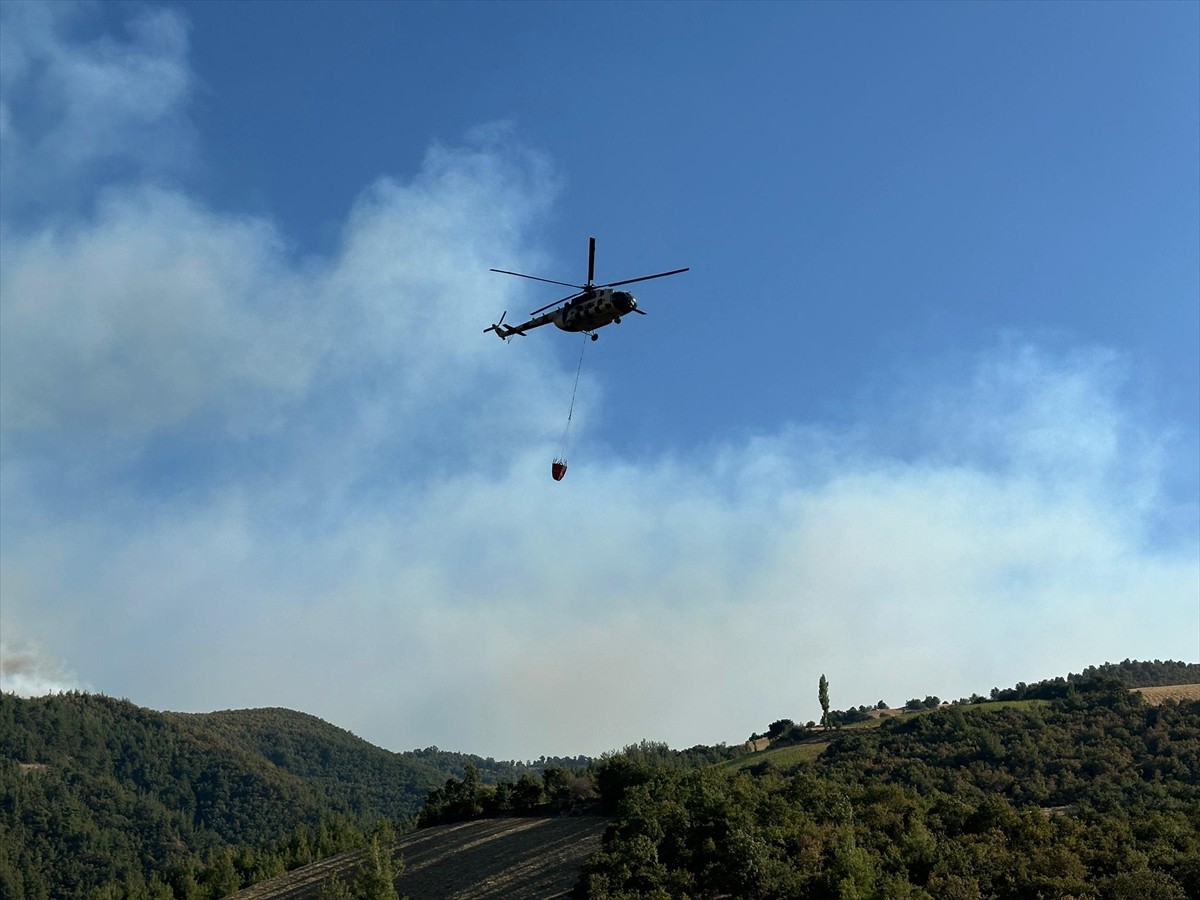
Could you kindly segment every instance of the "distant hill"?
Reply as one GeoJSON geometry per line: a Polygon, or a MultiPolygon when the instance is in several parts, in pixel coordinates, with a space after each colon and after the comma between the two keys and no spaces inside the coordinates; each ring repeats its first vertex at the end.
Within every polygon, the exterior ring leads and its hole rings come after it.
{"type": "Polygon", "coordinates": [[[395,753],[379,748],[343,729],[311,715],[282,708],[269,708],[196,714],[165,713],[166,718],[201,736],[265,759],[281,772],[297,777],[327,797],[339,809],[346,812],[363,811],[400,821],[418,812],[429,790],[441,785],[448,776],[462,777],[468,765],[476,766],[485,782],[517,778],[532,767],[435,749],[395,753]]]}
{"type": "MultiPolygon", "coordinates": [[[[403,753],[388,752],[314,716],[283,709],[238,710],[204,714],[161,713],[105,696],[71,693],[31,699],[0,694],[0,898],[90,897],[95,900],[221,897],[303,865],[362,847],[380,817],[400,824],[416,815],[429,795],[478,790],[483,801],[540,781],[548,769],[567,793],[573,788],[562,772],[589,763],[582,757],[516,764],[431,748],[403,753]]],[[[1153,773],[1171,806],[1171,828],[1200,811],[1200,797],[1182,790],[1179,772],[1195,772],[1200,759],[1190,736],[1197,714],[1171,703],[1155,716],[1103,699],[1136,687],[1200,682],[1200,665],[1126,660],[1062,678],[991,692],[1011,704],[1054,703],[1054,712],[1016,711],[953,745],[962,720],[953,717],[983,704],[982,696],[924,715],[830,738],[828,748],[796,748],[794,764],[834,777],[833,762],[840,759],[845,770],[861,765],[848,749],[870,748],[889,788],[913,789],[907,780],[931,762],[923,755],[903,764],[905,730],[938,726],[952,771],[967,770],[1005,784],[1002,773],[987,774],[1013,752],[1032,753],[1026,745],[1057,733],[1059,743],[1036,748],[1038,763],[1060,779],[1068,732],[1107,717],[1133,737],[1111,754],[1143,754],[1137,771],[1153,773]]],[[[744,778],[777,778],[782,756],[764,772],[709,768],[744,752],[721,745],[679,751],[645,742],[590,765],[588,776],[605,809],[618,810],[629,791],[648,791],[651,784],[680,785],[689,772],[713,772],[705,790],[744,778]]],[[[605,844],[608,863],[591,867],[592,896],[604,896],[601,884],[626,863],[619,848],[605,844]]],[[[1182,862],[1163,867],[1151,855],[1150,882],[1161,875],[1189,888],[1200,884],[1182,862]]],[[[1050,810],[1076,802],[1070,792],[1047,790],[1038,803],[1050,810]]],[[[1137,804],[1155,799],[1128,778],[1119,784],[1137,804]]],[[[783,782],[764,781],[766,807],[783,782]]],[[[754,830],[770,822],[746,823],[745,837],[768,840],[754,830]]],[[[1196,832],[1176,829],[1180,840],[1200,846],[1196,832]]],[[[1084,760],[1080,785],[1085,799],[1091,762],[1084,760]]],[[[1088,730],[1088,742],[1112,736],[1088,730]]],[[[1109,802],[1102,791],[1086,803],[1109,802]]],[[[1035,781],[1050,783],[1040,769],[1035,781]]]]}
{"type": "Polygon", "coordinates": [[[223,883],[257,879],[363,842],[364,831],[382,817],[401,824],[420,809],[428,792],[473,765],[484,781],[516,778],[535,768],[431,748],[397,755],[313,716],[284,709],[243,710],[203,714],[161,713],[101,695],[68,693],[32,699],[0,694],[0,897],[81,897],[113,880],[153,889],[155,882],[186,895],[189,882],[203,883],[214,868],[228,868],[224,850],[244,847],[223,883]]]}

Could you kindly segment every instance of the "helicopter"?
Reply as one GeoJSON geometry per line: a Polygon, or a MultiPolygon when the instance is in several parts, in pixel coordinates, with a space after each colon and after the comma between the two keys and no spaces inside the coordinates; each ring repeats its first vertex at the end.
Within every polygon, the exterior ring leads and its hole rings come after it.
{"type": "Polygon", "coordinates": [[[494,268],[489,271],[575,288],[576,292],[531,312],[529,321],[519,325],[504,325],[505,311],[498,320],[483,332],[494,332],[505,341],[516,335],[527,336],[527,331],[552,323],[562,331],[587,333],[592,341],[598,340],[597,329],[609,324],[620,324],[622,316],[632,313],[647,315],[638,307],[636,299],[629,291],[612,290],[620,286],[673,275],[689,271],[688,267],[646,276],[598,285],[594,283],[595,237],[590,237],[589,243],[588,278],[583,286],[494,268]]]}

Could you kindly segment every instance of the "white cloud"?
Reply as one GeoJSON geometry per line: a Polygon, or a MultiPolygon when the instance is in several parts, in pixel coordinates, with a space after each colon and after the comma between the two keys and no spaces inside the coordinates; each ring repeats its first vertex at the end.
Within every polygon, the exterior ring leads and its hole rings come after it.
{"type": "Polygon", "coordinates": [[[0,118],[3,128],[1,185],[7,216],[36,209],[50,212],[80,197],[83,183],[99,174],[124,176],[167,175],[188,167],[194,155],[194,132],[185,113],[195,85],[187,60],[187,22],[178,12],[158,6],[134,9],[121,40],[102,34],[80,41],[79,35],[93,29],[98,7],[71,3],[4,3],[0,8],[0,118]]]}
{"type": "MultiPolygon", "coordinates": [[[[777,432],[654,458],[615,457],[577,416],[577,446],[589,448],[560,485],[548,478],[571,372],[555,361],[551,334],[504,347],[481,330],[521,289],[486,272],[492,264],[540,272],[531,237],[552,201],[556,182],[548,165],[500,126],[433,149],[415,177],[381,179],[360,197],[331,258],[296,259],[271,221],[217,213],[188,193],[140,184],[109,187],[90,214],[4,235],[2,269],[0,581],[5,638],[27,634],[66,659],[101,690],[161,709],[285,705],[313,712],[393,749],[434,744],[499,756],[597,752],[648,736],[682,744],[741,739],[777,718],[815,716],[817,676],[830,676],[835,706],[965,694],[1121,657],[1196,657],[1200,586],[1194,540],[1166,548],[1146,539],[1158,509],[1165,435],[1148,429],[1124,397],[1126,362],[1106,349],[1048,350],[1010,335],[991,352],[881,391],[847,431],[782,422],[777,432]]],[[[71,48],[52,35],[16,41],[116,62],[99,44],[71,48]]],[[[184,45],[143,33],[134,43],[178,62],[184,45]]],[[[151,110],[168,122],[186,97],[187,76],[151,110]]],[[[120,70],[139,83],[156,77],[150,65],[120,70]]],[[[137,132],[116,118],[111,148],[137,132]]],[[[589,382],[581,393],[602,404],[601,385],[589,382]]],[[[52,665],[46,684],[73,681],[52,665]]]]}
{"type": "MultiPolygon", "coordinates": [[[[58,578],[75,589],[69,607],[85,620],[67,655],[107,689],[152,705],[193,709],[280,704],[312,711],[394,749],[433,743],[500,756],[600,751],[648,736],[680,744],[741,739],[779,717],[814,718],[816,677],[828,674],[837,706],[934,694],[955,697],[1126,657],[1195,658],[1200,590],[1194,548],[1158,551],[1142,540],[1139,508],[1125,506],[1126,485],[1070,460],[1059,479],[1041,463],[1000,467],[970,461],[952,447],[959,428],[949,403],[933,395],[919,415],[935,409],[949,436],[911,463],[866,451],[851,437],[794,431],[690,459],[594,462],[555,485],[547,476],[548,452],[519,434],[503,467],[380,486],[381,496],[303,521],[285,521],[287,471],[276,481],[240,485],[199,508],[180,507],[121,536],[74,532],[73,544],[97,548],[83,570],[58,578]],[[768,473],[769,487],[737,473],[768,473]]],[[[1048,369],[1077,386],[1088,369],[1045,356],[1023,386],[1031,410],[1061,396],[1056,418],[1067,432],[1099,419],[1128,430],[1107,379],[1066,391],[1048,369]]],[[[1040,411],[1031,421],[1005,413],[1006,457],[1041,426],[1040,411]]],[[[1025,346],[988,355],[977,369],[1021,368],[1039,353],[1025,346]]],[[[961,395],[960,413],[979,419],[983,393],[961,395]]],[[[41,615],[66,612],[44,594],[41,615]]],[[[438,417],[430,412],[413,426],[432,428],[438,417]]]]}
{"type": "Polygon", "coordinates": [[[266,392],[274,403],[301,393],[323,348],[319,337],[325,316],[296,274],[287,267],[279,237],[267,222],[217,217],[179,194],[150,189],[110,192],[94,220],[71,227],[47,229],[26,240],[13,235],[5,243],[0,290],[4,296],[3,395],[6,428],[13,432],[77,429],[142,439],[157,429],[174,427],[216,406],[226,419],[250,397],[266,392]]]}

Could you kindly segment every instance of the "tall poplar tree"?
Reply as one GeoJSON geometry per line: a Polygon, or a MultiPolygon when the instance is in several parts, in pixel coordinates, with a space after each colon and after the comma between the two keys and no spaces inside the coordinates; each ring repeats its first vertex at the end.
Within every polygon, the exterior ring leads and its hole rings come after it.
{"type": "Polygon", "coordinates": [[[819,700],[822,710],[821,726],[827,730],[830,726],[830,709],[830,705],[828,689],[828,682],[824,674],[821,674],[819,682],[819,700]]]}

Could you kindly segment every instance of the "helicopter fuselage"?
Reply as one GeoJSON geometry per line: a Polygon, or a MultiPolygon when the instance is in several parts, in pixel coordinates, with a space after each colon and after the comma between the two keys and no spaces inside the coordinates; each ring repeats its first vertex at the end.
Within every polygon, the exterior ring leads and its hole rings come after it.
{"type": "Polygon", "coordinates": [[[570,332],[590,332],[611,323],[619,323],[622,316],[629,314],[637,309],[637,301],[630,292],[607,289],[596,289],[583,297],[572,301],[554,311],[552,321],[557,328],[570,332]]]}
{"type": "Polygon", "coordinates": [[[525,335],[528,331],[551,323],[563,331],[589,334],[594,341],[598,336],[593,332],[606,325],[620,322],[622,316],[638,311],[636,298],[628,291],[617,291],[610,288],[593,288],[570,300],[553,310],[534,317],[519,325],[510,326],[503,324],[503,320],[486,330],[495,332],[504,340],[516,335],[525,335]]]}
{"type": "Polygon", "coordinates": [[[597,285],[594,281],[595,237],[589,239],[588,275],[587,282],[581,285],[505,270],[491,269],[497,273],[576,288],[579,292],[533,311],[529,320],[518,325],[505,325],[504,320],[507,312],[501,315],[500,320],[484,330],[506,340],[516,335],[525,336],[530,330],[552,323],[560,330],[587,334],[595,341],[598,336],[594,331],[608,324],[619,324],[623,316],[635,312],[645,316],[631,292],[613,289],[619,286],[661,278],[690,271],[684,268],[597,285]]]}

